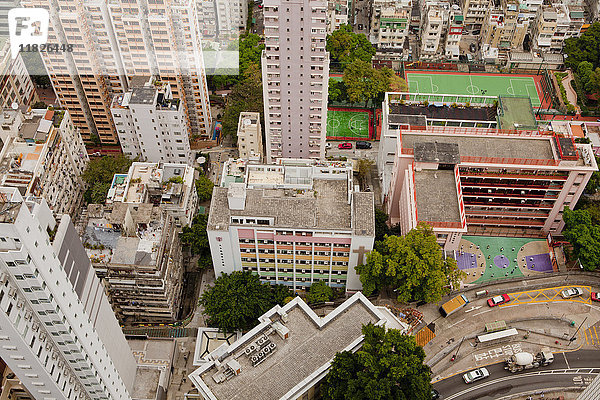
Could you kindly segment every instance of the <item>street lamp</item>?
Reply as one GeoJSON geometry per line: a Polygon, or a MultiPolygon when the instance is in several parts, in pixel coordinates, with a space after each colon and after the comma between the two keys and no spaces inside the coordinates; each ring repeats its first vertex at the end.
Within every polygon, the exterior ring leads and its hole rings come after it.
{"type": "Polygon", "coordinates": [[[461,340],[461,342],[460,342],[455,354],[451,357],[450,361],[455,361],[455,359],[456,359],[461,346],[463,342],[465,337],[463,336],[461,340]]]}

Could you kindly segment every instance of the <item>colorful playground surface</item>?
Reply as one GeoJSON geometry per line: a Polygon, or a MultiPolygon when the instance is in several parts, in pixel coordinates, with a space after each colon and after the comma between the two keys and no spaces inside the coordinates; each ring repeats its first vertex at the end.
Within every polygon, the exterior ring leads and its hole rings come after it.
{"type": "Polygon", "coordinates": [[[368,110],[343,108],[334,108],[330,107],[328,110],[327,123],[327,138],[337,140],[367,139],[372,138],[371,116],[372,112],[368,110]]]}
{"type": "Polygon", "coordinates": [[[543,92],[541,83],[542,75],[488,74],[483,74],[448,72],[418,72],[406,71],[406,79],[411,93],[422,93],[460,95],[515,96],[521,96],[530,97],[533,108],[542,106],[543,92]]]}
{"type": "Polygon", "coordinates": [[[457,265],[467,275],[463,282],[467,284],[474,283],[481,283],[494,280],[537,275],[554,271],[547,240],[543,239],[472,236],[462,236],[459,249],[456,253],[457,265]]]}

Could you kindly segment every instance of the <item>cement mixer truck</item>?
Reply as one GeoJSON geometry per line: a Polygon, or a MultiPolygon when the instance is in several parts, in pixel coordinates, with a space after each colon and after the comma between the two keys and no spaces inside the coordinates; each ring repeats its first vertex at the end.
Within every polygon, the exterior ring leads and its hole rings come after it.
{"type": "Polygon", "coordinates": [[[544,346],[536,355],[526,352],[520,352],[513,355],[505,361],[505,366],[503,367],[513,373],[525,370],[549,365],[554,361],[554,356],[550,349],[544,346]]]}

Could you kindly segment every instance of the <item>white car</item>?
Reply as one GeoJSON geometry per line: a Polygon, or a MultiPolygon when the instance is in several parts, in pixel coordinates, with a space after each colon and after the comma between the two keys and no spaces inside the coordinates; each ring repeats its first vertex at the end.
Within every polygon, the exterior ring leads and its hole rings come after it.
{"type": "Polygon", "coordinates": [[[490,376],[490,374],[486,368],[479,368],[477,369],[469,372],[463,375],[464,382],[468,384],[490,376]]]}
{"type": "Polygon", "coordinates": [[[326,143],[325,147],[326,149],[330,149],[332,147],[331,143],[327,142],[329,143],[326,143]]]}
{"type": "Polygon", "coordinates": [[[561,296],[565,299],[566,299],[579,296],[583,294],[583,290],[580,288],[569,288],[560,292],[561,296]]]}

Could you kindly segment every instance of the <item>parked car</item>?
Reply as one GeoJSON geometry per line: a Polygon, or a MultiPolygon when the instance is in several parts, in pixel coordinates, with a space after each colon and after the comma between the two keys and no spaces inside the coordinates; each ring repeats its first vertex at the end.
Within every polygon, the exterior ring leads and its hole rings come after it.
{"type": "Polygon", "coordinates": [[[488,305],[491,307],[498,306],[496,305],[504,304],[510,301],[510,297],[506,294],[501,294],[503,295],[496,296],[492,298],[488,299],[488,305]]]}
{"type": "Polygon", "coordinates": [[[431,393],[431,399],[433,400],[437,400],[441,398],[441,396],[439,392],[435,389],[432,388],[431,393]]]}
{"type": "Polygon", "coordinates": [[[591,295],[591,299],[592,301],[596,301],[600,302],[600,292],[592,292],[591,295]]]}
{"type": "Polygon", "coordinates": [[[338,149],[352,149],[352,143],[347,142],[345,143],[341,143],[338,145],[338,149]]]}
{"type": "Polygon", "coordinates": [[[370,142],[364,141],[357,141],[356,144],[356,148],[359,149],[370,149],[372,148],[372,144],[370,142]]]}
{"type": "Polygon", "coordinates": [[[569,288],[560,292],[560,295],[565,299],[571,298],[579,296],[583,294],[583,290],[580,288],[569,288]]]}
{"type": "Polygon", "coordinates": [[[488,377],[489,377],[490,374],[486,368],[479,368],[477,369],[469,372],[463,375],[464,382],[468,384],[488,377]]]}

